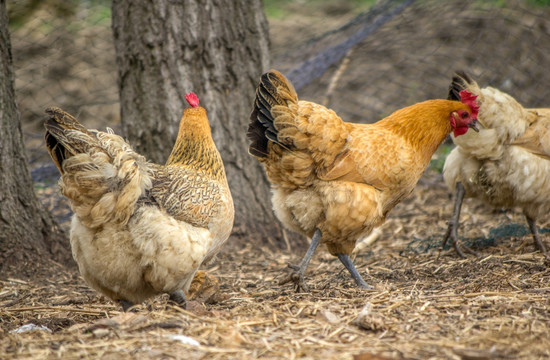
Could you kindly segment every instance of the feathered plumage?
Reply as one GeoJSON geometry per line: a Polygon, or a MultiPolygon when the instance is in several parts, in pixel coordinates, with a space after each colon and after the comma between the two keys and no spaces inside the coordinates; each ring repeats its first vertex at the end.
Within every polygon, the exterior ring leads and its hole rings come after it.
{"type": "Polygon", "coordinates": [[[305,101],[300,101],[291,83],[279,72],[273,70],[260,77],[248,132],[250,142],[249,153],[263,163],[272,188],[274,211],[281,222],[289,229],[313,238],[311,250],[291,277],[299,288],[304,288],[303,275],[313,252],[321,239],[331,253],[342,261],[360,287],[368,287],[349,259],[356,241],[384,222],[389,211],[412,191],[436,149],[450,132],[463,133],[475,125],[476,103],[466,92],[462,93],[463,101],[431,100],[404,108],[373,124],[356,124],[344,122],[335,112],[321,105],[305,101]]]}
{"type": "Polygon", "coordinates": [[[232,228],[234,209],[221,158],[212,139],[205,110],[198,106],[198,99],[196,106],[185,109],[175,146],[166,165],[152,164],[134,151],[126,141],[109,129],[105,132],[85,129],[75,118],[58,108],[47,108],[46,133],[45,138],[49,153],[61,173],[60,186],[62,194],[68,198],[74,213],[71,228],[71,244],[74,257],[85,280],[94,288],[126,307],[160,293],[169,293],[178,301],[184,301],[182,290],[187,291],[196,271],[205,260],[214,256],[228,237],[232,228]]]}
{"type": "Polygon", "coordinates": [[[480,131],[452,139],[457,146],[447,157],[444,167],[445,182],[452,191],[457,191],[455,213],[445,236],[445,242],[450,237],[459,255],[464,256],[457,242],[457,232],[460,209],[464,195],[479,198],[494,207],[507,208],[518,207],[522,209],[531,229],[537,247],[547,256],[545,248],[538,234],[536,220],[550,213],[550,109],[526,109],[511,96],[493,87],[480,88],[470,76],[463,72],[458,72],[452,79],[449,91],[449,98],[454,100],[460,91],[465,90],[478,95],[480,131]]]}

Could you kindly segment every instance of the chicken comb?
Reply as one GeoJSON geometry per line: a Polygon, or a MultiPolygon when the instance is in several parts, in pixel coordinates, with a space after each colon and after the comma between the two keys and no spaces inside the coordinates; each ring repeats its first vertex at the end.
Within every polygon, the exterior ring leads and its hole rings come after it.
{"type": "Polygon", "coordinates": [[[467,105],[471,108],[472,112],[472,116],[477,117],[479,110],[480,106],[476,100],[478,96],[473,94],[467,90],[463,90],[459,92],[460,98],[462,103],[467,105]]]}
{"type": "Polygon", "coordinates": [[[191,92],[185,95],[186,102],[187,101],[191,107],[196,108],[199,106],[199,100],[197,96],[197,95],[192,92],[191,92]]]}

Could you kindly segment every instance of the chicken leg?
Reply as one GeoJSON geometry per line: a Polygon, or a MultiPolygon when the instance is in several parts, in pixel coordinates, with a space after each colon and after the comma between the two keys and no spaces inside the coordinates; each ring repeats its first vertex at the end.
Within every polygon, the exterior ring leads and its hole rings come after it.
{"type": "MultiPolygon", "coordinates": [[[[296,286],[296,291],[299,292],[302,290],[308,293],[309,289],[304,280],[304,275],[311,259],[321,241],[321,233],[320,229],[316,229],[312,239],[312,241],[305,255],[299,265],[290,264],[288,265],[293,271],[288,277],[281,282],[282,285],[292,281],[296,286]]],[[[369,285],[364,281],[347,254],[336,254],[336,255],[349,272],[359,287],[365,289],[372,289],[372,286],[369,285]]]]}
{"type": "MultiPolygon", "coordinates": [[[[450,237],[453,246],[460,257],[466,258],[466,256],[458,243],[458,239],[457,232],[459,225],[459,221],[461,208],[465,194],[465,189],[461,182],[456,182],[456,192],[454,208],[453,215],[451,219],[448,223],[448,228],[445,234],[441,248],[445,246],[450,237]]],[[[479,254],[473,250],[466,246],[463,247],[465,251],[479,257],[479,254]]]]}
{"type": "Polygon", "coordinates": [[[538,230],[535,219],[533,219],[526,215],[526,219],[527,221],[532,234],[536,245],[548,262],[549,260],[550,262],[550,256],[549,256],[543,243],[540,238],[538,230]]]}
{"type": "Polygon", "coordinates": [[[347,254],[337,254],[338,259],[339,259],[349,272],[355,281],[359,288],[366,289],[373,289],[373,287],[367,284],[363,279],[359,273],[351,260],[347,254]]]}
{"type": "Polygon", "coordinates": [[[296,292],[300,292],[302,290],[309,293],[309,289],[304,280],[304,275],[306,271],[310,261],[312,257],[320,243],[321,239],[321,231],[317,228],[314,233],[311,243],[305,255],[299,265],[291,264],[287,264],[293,270],[287,278],[280,282],[280,284],[285,284],[289,282],[293,282],[296,286],[296,292]]]}

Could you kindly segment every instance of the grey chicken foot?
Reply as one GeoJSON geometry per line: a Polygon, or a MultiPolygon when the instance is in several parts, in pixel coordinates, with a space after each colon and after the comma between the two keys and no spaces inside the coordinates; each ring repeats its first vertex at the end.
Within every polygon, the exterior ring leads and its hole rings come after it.
{"type": "Polygon", "coordinates": [[[346,268],[349,272],[352,277],[355,281],[359,288],[366,289],[373,289],[373,286],[368,285],[363,279],[359,273],[351,260],[347,254],[336,254],[338,258],[346,268]]]}
{"type": "Polygon", "coordinates": [[[461,208],[465,194],[465,190],[461,182],[457,182],[456,187],[456,192],[454,208],[453,214],[451,219],[448,223],[448,227],[443,240],[441,248],[442,250],[450,238],[454,248],[460,257],[466,258],[465,254],[462,250],[462,248],[467,252],[476,256],[479,256],[479,254],[473,250],[466,246],[461,247],[458,243],[458,238],[457,233],[459,222],[461,208]]]}
{"type": "Polygon", "coordinates": [[[321,241],[321,233],[320,229],[316,229],[314,234],[310,245],[305,255],[301,261],[299,265],[291,264],[287,266],[293,270],[289,275],[289,276],[281,281],[280,284],[284,284],[292,282],[296,285],[296,292],[301,292],[302,290],[309,293],[309,287],[305,284],[304,279],[304,275],[311,259],[321,241]]]}
{"type": "Polygon", "coordinates": [[[547,252],[545,247],[544,244],[540,238],[536,222],[537,221],[531,218],[526,215],[526,219],[528,223],[530,229],[533,236],[534,241],[539,250],[540,250],[547,261],[550,262],[550,257],[547,252]]]}
{"type": "Polygon", "coordinates": [[[175,292],[171,293],[169,297],[170,299],[171,300],[177,303],[181,308],[186,309],[186,298],[185,294],[183,290],[176,290],[175,292]]]}
{"type": "Polygon", "coordinates": [[[122,307],[124,312],[127,312],[129,308],[131,308],[134,304],[128,301],[124,300],[120,300],[119,303],[122,307]]]}

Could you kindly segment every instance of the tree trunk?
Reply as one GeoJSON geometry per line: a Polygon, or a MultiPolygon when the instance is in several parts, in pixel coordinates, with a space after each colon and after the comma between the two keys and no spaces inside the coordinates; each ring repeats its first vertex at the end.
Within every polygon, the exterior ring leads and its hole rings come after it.
{"type": "Polygon", "coordinates": [[[282,239],[282,228],[273,214],[268,183],[261,166],[249,155],[246,134],[256,86],[262,72],[269,68],[268,35],[267,23],[260,0],[243,1],[231,0],[139,1],[113,0],[112,22],[119,73],[122,124],[124,133],[132,145],[151,160],[161,164],[165,162],[174,143],[183,109],[188,106],[184,98],[185,93],[192,91],[199,96],[202,106],[207,109],[214,140],[223,158],[236,209],[234,235],[245,235],[248,241],[263,241],[267,239],[282,239]]]}
{"type": "Polygon", "coordinates": [[[17,272],[18,275],[32,275],[48,257],[63,261],[70,259],[70,253],[67,239],[57,228],[50,214],[44,209],[36,198],[27,164],[18,110],[15,100],[14,85],[14,76],[5,0],[0,0],[0,274],[4,275],[17,272]]]}

